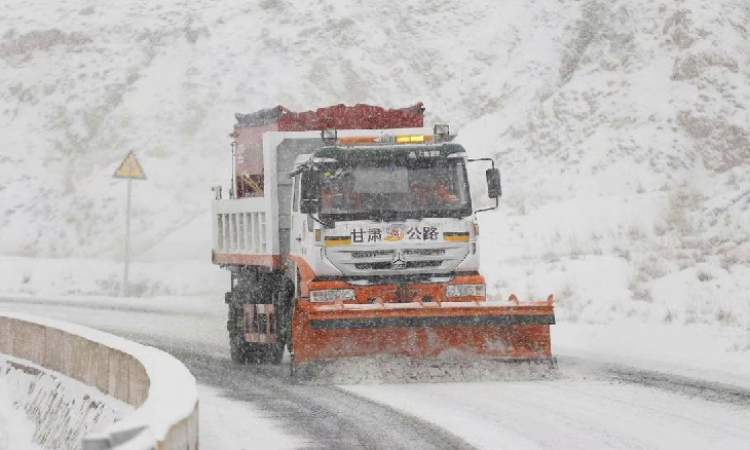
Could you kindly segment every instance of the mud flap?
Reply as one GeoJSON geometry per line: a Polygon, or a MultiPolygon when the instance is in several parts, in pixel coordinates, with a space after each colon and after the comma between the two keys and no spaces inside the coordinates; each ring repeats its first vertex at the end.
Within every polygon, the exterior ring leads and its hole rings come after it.
{"type": "Polygon", "coordinates": [[[275,322],[275,308],[273,304],[243,304],[243,312],[245,324],[245,341],[251,343],[272,344],[277,342],[277,332],[275,322]]]}

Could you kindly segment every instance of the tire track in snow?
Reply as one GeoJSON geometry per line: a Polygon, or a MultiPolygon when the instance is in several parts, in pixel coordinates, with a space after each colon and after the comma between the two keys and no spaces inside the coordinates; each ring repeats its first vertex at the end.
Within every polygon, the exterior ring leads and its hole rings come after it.
{"type": "Polygon", "coordinates": [[[614,379],[656,388],[706,400],[748,407],[750,406],[750,391],[742,388],[725,384],[696,379],[677,375],[667,374],[661,372],[645,370],[629,367],[615,367],[607,368],[607,372],[614,379]]]}
{"type": "Polygon", "coordinates": [[[564,356],[557,359],[574,371],[589,372],[593,375],[616,381],[640,385],[655,388],[661,390],[710,401],[746,407],[750,407],[750,389],[723,383],[652,370],[642,369],[632,366],[607,363],[576,357],[564,356]]]}

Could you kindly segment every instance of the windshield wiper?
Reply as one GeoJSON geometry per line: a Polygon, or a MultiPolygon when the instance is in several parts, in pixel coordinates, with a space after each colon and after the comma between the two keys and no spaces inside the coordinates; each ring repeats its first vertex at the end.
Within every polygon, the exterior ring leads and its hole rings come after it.
{"type": "Polygon", "coordinates": [[[322,225],[325,228],[334,228],[335,224],[335,222],[334,222],[330,224],[323,221],[319,219],[312,214],[308,214],[308,217],[322,225]]]}

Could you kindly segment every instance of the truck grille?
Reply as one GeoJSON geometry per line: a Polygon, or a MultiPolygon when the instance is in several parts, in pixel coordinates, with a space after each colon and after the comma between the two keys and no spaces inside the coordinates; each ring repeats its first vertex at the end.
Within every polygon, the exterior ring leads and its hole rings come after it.
{"type": "Polygon", "coordinates": [[[446,250],[442,248],[432,248],[430,249],[407,249],[403,250],[403,254],[406,255],[432,256],[437,256],[446,254],[446,250]]]}
{"type": "MultiPolygon", "coordinates": [[[[355,263],[354,265],[357,270],[388,270],[392,269],[391,262],[375,262],[373,263],[355,263]]],[[[433,260],[429,261],[407,261],[405,269],[413,269],[433,267],[438,267],[442,264],[442,260],[433,260]]]]}
{"type": "Polygon", "coordinates": [[[380,275],[391,275],[409,273],[435,273],[448,272],[465,258],[469,250],[468,245],[451,243],[442,245],[404,248],[376,248],[330,248],[326,250],[326,254],[330,261],[347,275],[364,275],[370,273],[376,273],[380,275]],[[401,261],[398,267],[393,266],[398,255],[401,261]]]}
{"type": "Polygon", "coordinates": [[[352,251],[351,254],[352,258],[376,258],[382,256],[391,256],[395,254],[395,250],[370,250],[368,251],[352,251]]]}
{"type": "MultiPolygon", "coordinates": [[[[356,259],[373,258],[377,258],[385,256],[389,256],[391,257],[395,255],[395,250],[369,250],[365,251],[351,251],[350,253],[351,257],[356,259]]],[[[446,250],[441,248],[422,249],[418,249],[406,249],[402,250],[402,255],[427,256],[438,256],[445,255],[446,250]]]]}

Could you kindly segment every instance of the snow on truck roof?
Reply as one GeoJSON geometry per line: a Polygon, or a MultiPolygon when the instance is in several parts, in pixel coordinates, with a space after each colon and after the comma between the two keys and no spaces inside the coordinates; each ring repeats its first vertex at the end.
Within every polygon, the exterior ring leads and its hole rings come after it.
{"type": "Polygon", "coordinates": [[[258,127],[276,124],[277,131],[309,131],[333,128],[338,129],[383,129],[406,128],[419,128],[423,126],[424,105],[419,102],[412,106],[394,109],[386,109],[379,106],[363,104],[358,104],[351,106],[340,104],[303,112],[294,112],[281,105],[247,114],[235,113],[236,121],[235,129],[239,128],[258,127]]]}

